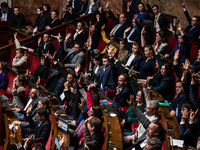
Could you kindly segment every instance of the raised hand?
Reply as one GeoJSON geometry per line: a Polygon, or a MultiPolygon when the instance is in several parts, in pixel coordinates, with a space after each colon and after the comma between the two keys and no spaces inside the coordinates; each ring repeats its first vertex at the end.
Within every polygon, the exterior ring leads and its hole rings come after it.
{"type": "Polygon", "coordinates": [[[66,41],[70,38],[71,34],[72,33],[67,33],[65,38],[65,42],[66,41]]]}
{"type": "Polygon", "coordinates": [[[17,32],[15,32],[14,35],[14,39],[17,39],[17,32]]]}
{"type": "Polygon", "coordinates": [[[174,59],[174,60],[178,60],[179,58],[179,49],[175,52],[174,59]]]}
{"type": "Polygon", "coordinates": [[[190,63],[188,59],[187,60],[186,58],[185,63],[182,63],[184,70],[188,71],[189,69],[190,63]]]}
{"type": "Polygon", "coordinates": [[[170,28],[168,28],[169,31],[173,33],[174,32],[173,27],[171,22],[169,25],[170,28]]]}
{"type": "Polygon", "coordinates": [[[78,77],[78,74],[81,68],[81,65],[79,63],[75,68],[75,72],[78,77]]]}
{"type": "Polygon", "coordinates": [[[38,46],[40,46],[41,41],[41,37],[39,37],[38,40],[38,46]]]}
{"type": "Polygon", "coordinates": [[[31,103],[28,107],[27,112],[26,112],[28,116],[30,115],[32,108],[33,107],[31,103]]]}
{"type": "Polygon", "coordinates": [[[68,81],[64,83],[64,86],[67,91],[69,88],[69,81],[68,81]]]}
{"type": "Polygon", "coordinates": [[[84,105],[85,107],[85,102],[84,98],[81,97],[81,103],[78,103],[79,108],[83,114],[84,111],[85,113],[84,105]]]}
{"type": "Polygon", "coordinates": [[[100,16],[101,15],[97,14],[96,15],[97,22],[101,21],[100,20],[100,16]]]}
{"type": "Polygon", "coordinates": [[[128,27],[124,32],[126,33],[130,31],[131,27],[128,27]]]}
{"type": "Polygon", "coordinates": [[[107,1],[106,6],[107,12],[109,9],[109,1],[108,3],[107,1]]]}
{"type": "Polygon", "coordinates": [[[102,6],[100,5],[98,9],[100,14],[102,11],[102,6]]]}
{"type": "Polygon", "coordinates": [[[194,118],[195,118],[199,110],[198,108],[195,112],[193,111],[191,112],[189,117],[190,121],[190,122],[194,122],[194,118]]]}
{"type": "Polygon", "coordinates": [[[39,75],[36,83],[36,86],[39,87],[40,81],[40,77],[39,75]]]}
{"type": "Polygon", "coordinates": [[[133,109],[135,107],[134,100],[134,95],[130,95],[130,100],[127,100],[128,105],[132,107],[133,109]]]}
{"type": "Polygon", "coordinates": [[[141,35],[144,35],[145,33],[145,27],[143,27],[141,33],[141,35]]]}
{"type": "Polygon", "coordinates": [[[103,24],[101,28],[102,32],[104,30],[105,26],[105,24],[103,24]]]}

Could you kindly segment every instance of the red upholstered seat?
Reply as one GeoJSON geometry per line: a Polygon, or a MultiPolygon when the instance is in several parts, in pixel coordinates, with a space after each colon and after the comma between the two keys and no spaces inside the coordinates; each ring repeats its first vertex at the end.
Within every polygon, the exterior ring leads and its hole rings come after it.
{"type": "Polygon", "coordinates": [[[30,68],[29,67],[29,72],[31,72],[33,74],[36,69],[40,64],[40,62],[39,58],[37,58],[33,56],[32,57],[32,62],[33,62],[30,68]]]}
{"type": "Polygon", "coordinates": [[[136,132],[135,129],[138,128],[139,124],[140,123],[133,123],[131,124],[132,132],[136,132]]]}
{"type": "Polygon", "coordinates": [[[11,56],[10,63],[8,64],[12,65],[13,58],[15,57],[16,53],[16,49],[13,49],[12,55],[11,56]]]}
{"type": "Polygon", "coordinates": [[[55,50],[57,51],[58,48],[60,44],[58,44],[60,43],[54,40],[53,43],[55,50]]]}
{"type": "Polygon", "coordinates": [[[108,23],[106,27],[106,31],[109,31],[107,32],[111,31],[112,28],[114,23],[112,19],[108,19],[108,23]]]}
{"type": "Polygon", "coordinates": [[[98,48],[100,52],[102,52],[106,46],[106,43],[102,40],[104,39],[100,38],[98,48]]]}
{"type": "Polygon", "coordinates": [[[168,40],[168,45],[170,52],[174,49],[176,44],[178,43],[177,39],[173,37],[169,37],[168,40]]]}
{"type": "Polygon", "coordinates": [[[192,62],[194,58],[198,56],[198,46],[194,45],[191,45],[190,56],[190,62],[192,62]]]}
{"type": "Polygon", "coordinates": [[[114,90],[105,90],[105,96],[110,98],[112,101],[115,96],[116,91],[114,90]]]}

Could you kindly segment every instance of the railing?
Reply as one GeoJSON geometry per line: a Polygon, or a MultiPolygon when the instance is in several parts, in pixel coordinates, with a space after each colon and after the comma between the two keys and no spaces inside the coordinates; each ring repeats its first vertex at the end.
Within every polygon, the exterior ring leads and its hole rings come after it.
{"type": "MultiPolygon", "coordinates": [[[[33,38],[32,35],[28,35],[19,30],[13,29],[15,28],[8,27],[12,35],[15,32],[17,32],[23,39],[19,41],[21,45],[33,48],[36,48],[36,44],[38,43],[35,43],[33,38]]],[[[71,24],[73,24],[73,20],[67,22],[55,27],[48,30],[46,30],[35,35],[36,39],[38,36],[38,38],[40,37],[45,33],[53,34],[56,35],[60,32],[62,36],[66,36],[65,35],[67,31],[67,27],[71,24]]],[[[10,61],[9,60],[5,60],[4,56],[8,54],[9,55],[11,54],[13,49],[14,49],[15,45],[14,43],[10,43],[10,44],[4,46],[0,48],[0,60],[6,61],[10,61]]],[[[75,19],[77,21],[75,22],[81,21],[88,22],[89,25],[89,21],[95,17],[96,16],[96,12],[95,12],[75,19]]]]}

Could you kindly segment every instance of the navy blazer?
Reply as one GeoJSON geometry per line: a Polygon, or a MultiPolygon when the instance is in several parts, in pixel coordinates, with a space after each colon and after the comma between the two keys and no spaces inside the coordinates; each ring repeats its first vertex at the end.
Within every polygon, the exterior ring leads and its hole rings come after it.
{"type": "Polygon", "coordinates": [[[194,27],[191,25],[191,18],[188,12],[186,11],[188,10],[184,11],[184,13],[188,22],[189,22],[189,25],[185,28],[185,32],[187,33],[188,38],[195,40],[198,40],[200,30],[198,26],[194,26],[194,27]],[[191,28],[193,27],[193,29],[191,28]]]}
{"type": "MultiPolygon", "coordinates": [[[[129,40],[133,41],[137,41],[135,42],[140,43],[141,37],[140,39],[141,35],[141,32],[136,26],[135,30],[131,35],[129,39],[129,40]]],[[[133,28],[132,26],[131,29],[127,34],[127,38],[128,37],[130,33],[133,28]]]]}
{"type": "MultiPolygon", "coordinates": [[[[158,23],[159,25],[161,30],[164,31],[168,31],[169,26],[168,23],[168,22],[165,16],[161,13],[159,17],[158,23]]],[[[152,9],[149,4],[146,4],[147,7],[150,13],[153,15],[151,19],[152,19],[154,25],[155,15],[156,14],[154,14],[152,9]]]]}
{"type": "Polygon", "coordinates": [[[122,88],[121,92],[118,94],[116,94],[116,98],[115,102],[120,104],[120,106],[128,106],[127,101],[127,99],[130,99],[130,95],[132,94],[132,90],[130,86],[128,85],[126,85],[126,86],[122,88]]]}
{"type": "Polygon", "coordinates": [[[54,55],[55,49],[54,45],[53,45],[52,41],[49,41],[44,49],[44,44],[45,44],[42,39],[41,44],[43,45],[39,46],[36,50],[34,50],[35,53],[39,53],[39,57],[41,57],[43,52],[44,54],[48,53],[46,52],[49,51],[49,53],[52,57],[54,55]]]}
{"type": "Polygon", "coordinates": [[[116,84],[116,75],[117,71],[114,64],[112,60],[109,59],[110,66],[104,71],[105,67],[101,68],[100,72],[100,76],[98,84],[98,85],[100,88],[102,83],[102,85],[104,90],[115,90],[116,84]]]}
{"type": "MultiPolygon", "coordinates": [[[[184,35],[182,36],[183,40],[183,42],[179,47],[179,43],[177,43],[174,49],[169,53],[169,57],[172,57],[173,58],[175,54],[175,53],[179,48],[179,59],[178,61],[180,66],[182,66],[182,63],[185,63],[185,59],[189,59],[190,55],[190,50],[191,46],[190,43],[189,43],[186,35],[184,35]]],[[[177,37],[177,35],[174,36],[177,37]]]]}

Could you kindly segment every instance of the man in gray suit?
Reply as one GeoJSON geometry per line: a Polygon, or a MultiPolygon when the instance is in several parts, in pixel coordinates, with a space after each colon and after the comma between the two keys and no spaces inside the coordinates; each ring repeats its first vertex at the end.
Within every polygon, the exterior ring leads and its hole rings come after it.
{"type": "Polygon", "coordinates": [[[69,47],[69,43],[67,42],[70,37],[71,34],[67,34],[64,42],[64,50],[67,54],[65,58],[63,60],[64,65],[65,63],[65,67],[69,68],[70,67],[75,67],[79,64],[82,64],[84,60],[84,54],[82,50],[81,52],[81,45],[79,43],[75,43],[73,48],[71,48],[69,47]]]}

